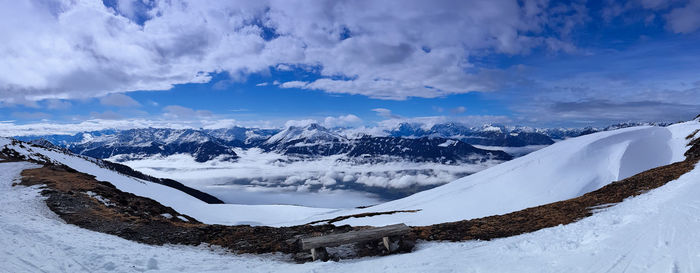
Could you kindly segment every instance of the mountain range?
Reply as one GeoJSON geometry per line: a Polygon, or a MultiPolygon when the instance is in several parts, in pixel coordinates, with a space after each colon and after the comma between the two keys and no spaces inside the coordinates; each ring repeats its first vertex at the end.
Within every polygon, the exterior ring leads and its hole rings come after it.
{"type": "Polygon", "coordinates": [[[479,149],[471,145],[506,147],[522,147],[530,145],[551,145],[557,140],[603,131],[641,125],[636,123],[614,125],[604,128],[538,128],[489,124],[478,127],[471,127],[456,123],[439,123],[428,127],[418,123],[401,123],[380,133],[352,135],[342,128],[327,128],[314,123],[304,126],[290,126],[284,129],[266,129],[237,127],[218,129],[188,129],[146,128],[123,130],[106,130],[83,132],[72,135],[44,135],[15,137],[20,140],[45,142],[69,150],[77,154],[103,159],[118,156],[122,159],[137,159],[155,156],[168,156],[178,154],[190,154],[198,163],[214,160],[234,161],[238,159],[235,148],[245,149],[258,148],[266,152],[280,153],[298,159],[304,159],[338,155],[344,156],[350,160],[376,162],[396,159],[420,162],[432,162],[453,164],[481,162],[489,159],[508,160],[513,157],[503,151],[479,149]]]}

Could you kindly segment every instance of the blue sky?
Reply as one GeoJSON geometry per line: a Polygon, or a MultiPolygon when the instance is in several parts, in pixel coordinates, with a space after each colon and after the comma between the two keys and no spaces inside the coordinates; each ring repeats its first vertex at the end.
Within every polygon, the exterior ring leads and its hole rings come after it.
{"type": "Polygon", "coordinates": [[[135,119],[141,124],[183,123],[198,126],[217,124],[271,127],[282,126],[290,120],[316,120],[330,126],[372,126],[388,120],[418,120],[433,119],[471,123],[491,122],[539,126],[597,126],[626,121],[677,121],[693,118],[700,110],[700,0],[657,1],[407,1],[327,1],[263,1],[230,3],[226,1],[84,1],[32,1],[3,8],[1,34],[6,40],[0,51],[7,61],[0,66],[0,118],[5,126],[35,124],[74,124],[97,119],[105,126],[135,119]]]}

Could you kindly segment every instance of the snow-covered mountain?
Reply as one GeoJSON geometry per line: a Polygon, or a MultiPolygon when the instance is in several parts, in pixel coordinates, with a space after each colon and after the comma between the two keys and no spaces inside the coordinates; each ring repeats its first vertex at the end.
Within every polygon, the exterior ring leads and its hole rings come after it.
{"type": "Polygon", "coordinates": [[[491,160],[511,160],[511,156],[504,152],[479,149],[459,140],[454,140],[442,138],[409,138],[389,136],[381,137],[367,135],[357,138],[348,138],[317,124],[312,124],[302,127],[290,127],[271,137],[264,143],[259,146],[268,151],[275,151],[287,155],[291,155],[312,157],[317,156],[346,155],[349,159],[375,161],[385,161],[392,157],[417,162],[433,162],[454,164],[460,162],[470,163],[491,160]]]}
{"type": "Polygon", "coordinates": [[[295,144],[301,142],[308,144],[311,144],[327,142],[333,142],[346,140],[345,137],[333,132],[318,124],[313,123],[302,127],[298,126],[291,126],[267,139],[264,144],[266,145],[289,144],[295,144]]]}
{"type": "Polygon", "coordinates": [[[210,129],[202,130],[211,136],[223,141],[231,146],[240,147],[247,147],[256,146],[265,141],[273,135],[274,135],[281,131],[277,129],[270,129],[248,128],[235,126],[230,128],[210,129]]]}
{"type": "Polygon", "coordinates": [[[631,122],[614,124],[609,126],[603,127],[565,128],[561,127],[557,128],[539,128],[524,126],[508,126],[496,124],[484,124],[480,126],[468,126],[463,124],[451,122],[439,123],[428,125],[420,123],[413,123],[403,122],[389,129],[385,130],[388,135],[404,137],[438,137],[454,139],[459,139],[469,144],[476,145],[510,147],[519,147],[531,145],[548,145],[553,143],[553,140],[559,140],[605,131],[638,126],[666,126],[671,125],[668,123],[651,123],[631,122]]]}
{"type": "MultiPolygon", "coordinates": [[[[173,129],[148,128],[144,129],[135,129],[119,131],[102,131],[81,133],[71,137],[47,136],[38,137],[56,145],[60,145],[76,153],[96,158],[107,158],[120,155],[125,158],[134,159],[148,157],[155,155],[166,156],[177,154],[190,154],[198,162],[204,162],[217,158],[221,160],[234,160],[238,157],[232,148],[219,139],[199,130],[187,129],[173,129]]],[[[31,137],[18,138],[26,140],[31,137]]]]}
{"type": "Polygon", "coordinates": [[[20,160],[51,165],[65,165],[71,168],[76,168],[83,169],[87,166],[90,174],[99,173],[111,173],[125,176],[142,183],[149,182],[165,186],[179,191],[184,194],[210,204],[220,204],[224,202],[213,196],[187,186],[175,180],[159,178],[144,174],[124,165],[107,161],[74,154],[66,149],[58,147],[46,141],[23,142],[12,139],[0,138],[0,159],[5,158],[13,160],[20,160]]]}
{"type": "MultiPolygon", "coordinates": [[[[36,187],[11,187],[22,170],[38,166],[22,162],[0,163],[0,237],[0,244],[11,247],[12,251],[4,253],[0,271],[15,272],[56,272],[80,270],[94,272],[108,271],[121,272],[157,270],[171,272],[229,272],[247,268],[254,272],[308,272],[313,271],[336,272],[422,272],[435,271],[456,272],[465,268],[478,272],[691,272],[700,264],[700,256],[694,255],[700,247],[700,238],[696,231],[700,226],[696,216],[700,213],[700,202],[697,197],[700,193],[700,170],[693,170],[662,187],[632,198],[614,206],[599,210],[591,216],[571,224],[558,226],[516,236],[489,241],[445,242],[421,243],[419,250],[412,253],[368,259],[349,260],[338,263],[319,262],[300,264],[289,263],[287,259],[276,256],[233,255],[222,251],[213,251],[208,247],[197,247],[170,245],[152,246],[125,240],[114,236],[91,231],[67,224],[48,211],[36,187]]],[[[304,217],[291,210],[275,207],[246,216],[270,219],[284,217],[304,217]]],[[[252,211],[252,208],[228,207],[234,212],[252,211]]],[[[454,212],[471,208],[444,208],[454,212]]],[[[123,189],[124,184],[114,184],[123,189]]],[[[0,139],[0,146],[7,143],[0,139]]]]}
{"type": "MultiPolygon", "coordinates": [[[[199,200],[185,202],[181,200],[192,198],[179,191],[155,183],[145,184],[103,167],[91,160],[55,150],[36,147],[26,147],[5,139],[0,144],[0,150],[39,156],[64,164],[79,171],[94,175],[100,180],[109,181],[122,190],[151,198],[206,223],[253,223],[267,225],[303,224],[315,220],[329,219],[334,217],[353,214],[403,210],[420,210],[414,213],[400,213],[344,220],[339,224],[364,225],[382,225],[396,223],[406,223],[412,225],[422,225],[467,219],[511,212],[526,208],[579,196],[615,181],[655,167],[683,160],[689,141],[686,137],[700,128],[700,122],[696,120],[664,127],[642,126],[597,133],[564,140],[540,150],[441,186],[400,199],[363,209],[350,209],[332,210],[285,206],[229,205],[225,208],[209,206],[199,200]],[[286,211],[295,213],[282,217],[275,217],[286,211]]],[[[452,144],[442,143],[439,145],[448,146],[452,144]]]]}
{"type": "Polygon", "coordinates": [[[297,157],[299,159],[338,155],[345,156],[350,160],[373,161],[402,160],[421,162],[434,162],[454,164],[461,162],[482,162],[486,160],[510,160],[511,156],[501,151],[478,149],[462,141],[436,137],[411,138],[392,136],[385,137],[369,136],[350,138],[337,131],[326,128],[318,124],[310,124],[305,126],[292,126],[280,131],[268,129],[253,129],[238,127],[227,129],[207,130],[150,128],[119,131],[102,131],[81,133],[73,136],[60,136],[56,135],[24,137],[18,138],[22,140],[34,140],[52,143],[66,148],[78,154],[99,158],[117,158],[121,160],[133,160],[155,156],[168,156],[176,154],[189,154],[198,162],[205,162],[215,158],[232,161],[238,158],[233,148],[260,148],[264,151],[297,157]]]}
{"type": "Polygon", "coordinates": [[[485,150],[477,148],[462,141],[458,140],[442,138],[430,138],[426,137],[420,138],[378,137],[365,136],[354,140],[348,154],[350,157],[371,159],[382,156],[393,156],[400,157],[414,161],[425,161],[436,162],[446,164],[471,163],[483,162],[490,160],[498,160],[503,161],[512,159],[512,156],[502,151],[485,150]]]}
{"type": "MultiPolygon", "coordinates": [[[[388,256],[380,259],[363,259],[334,264],[326,263],[289,264],[274,257],[226,256],[201,248],[174,246],[146,246],[67,225],[48,212],[39,195],[40,188],[11,187],[21,170],[38,166],[21,162],[1,163],[0,168],[2,195],[0,241],[14,250],[6,253],[0,269],[11,272],[41,270],[64,271],[65,267],[83,268],[87,271],[145,269],[159,269],[169,271],[212,269],[227,271],[240,267],[272,271],[370,271],[377,268],[408,271],[414,270],[427,271],[443,268],[474,268],[486,271],[507,271],[512,270],[556,272],[568,271],[595,272],[692,272],[700,262],[696,254],[700,241],[693,231],[699,228],[697,217],[700,171],[692,170],[662,187],[626,199],[621,203],[608,207],[596,209],[593,215],[572,223],[543,229],[529,233],[490,241],[444,242],[422,243],[418,251],[409,254],[388,256]],[[114,262],[114,251],[120,252],[119,259],[132,267],[114,262]],[[38,252],[43,259],[25,259],[36,256],[38,252]]],[[[173,188],[128,176],[107,168],[90,159],[51,148],[44,148],[0,138],[0,152],[15,159],[21,156],[39,161],[46,160],[67,165],[77,171],[93,175],[99,180],[109,182],[122,191],[148,197],[205,223],[286,225],[307,223],[312,220],[325,219],[341,215],[403,209],[420,209],[416,213],[404,212],[347,219],[334,224],[373,225],[400,222],[417,225],[467,219],[488,215],[507,213],[536,205],[575,197],[617,180],[654,167],[682,160],[689,148],[688,143],[699,135],[700,122],[692,121],[665,127],[643,126],[596,133],[561,141],[541,150],[442,186],[406,198],[365,209],[336,210],[291,206],[208,204],[173,188]]],[[[697,143],[689,153],[698,156],[697,143]]]]}
{"type": "Polygon", "coordinates": [[[421,124],[401,123],[395,128],[388,131],[390,136],[419,138],[426,137],[435,137],[453,139],[457,139],[469,144],[476,145],[511,147],[519,147],[531,145],[548,145],[554,143],[550,137],[531,128],[523,127],[508,127],[500,125],[486,124],[480,127],[468,127],[464,125],[455,123],[440,123],[432,125],[430,128],[426,128],[421,124]]]}
{"type": "Polygon", "coordinates": [[[341,224],[362,225],[382,225],[398,223],[406,223],[410,225],[425,225],[502,214],[544,204],[576,197],[602,187],[611,182],[625,178],[645,170],[683,160],[688,141],[687,136],[700,127],[698,120],[664,127],[642,126],[601,132],[564,140],[522,157],[495,166],[474,174],[435,188],[417,193],[408,197],[364,209],[339,212],[330,216],[406,210],[420,210],[413,213],[402,213],[350,219],[340,222],[341,224]]]}
{"type": "Polygon", "coordinates": [[[620,129],[625,128],[641,126],[659,126],[663,127],[671,125],[671,123],[642,122],[626,122],[611,125],[604,127],[595,127],[573,128],[528,128],[534,131],[548,136],[553,139],[558,139],[558,140],[590,134],[598,132],[608,131],[620,129]]]}
{"type": "Polygon", "coordinates": [[[330,129],[314,123],[304,126],[291,126],[283,130],[235,127],[222,129],[176,129],[154,128],[123,130],[106,130],[80,133],[70,136],[62,135],[28,136],[17,138],[26,141],[36,140],[48,142],[80,154],[97,158],[110,158],[121,161],[131,161],[155,156],[162,157],[181,154],[191,155],[197,162],[206,162],[213,159],[235,161],[238,157],[234,149],[260,148],[264,151],[293,157],[297,160],[306,160],[329,156],[343,156],[342,160],[351,160],[361,162],[381,162],[392,161],[429,162],[449,164],[482,162],[486,160],[510,160],[512,155],[519,156],[553,143],[553,139],[561,139],[640,125],[636,123],[624,123],[601,128],[538,128],[489,124],[473,127],[451,122],[433,124],[428,127],[424,124],[414,123],[401,123],[381,134],[359,134],[339,128],[330,129]],[[448,142],[453,145],[443,145],[448,142]]]}
{"type": "Polygon", "coordinates": [[[122,191],[155,200],[163,205],[171,207],[180,213],[190,215],[203,223],[230,225],[244,224],[269,225],[275,226],[288,225],[289,221],[295,221],[315,214],[333,211],[332,209],[315,208],[279,205],[261,205],[211,204],[187,192],[157,180],[136,177],[127,172],[122,172],[117,168],[113,168],[104,161],[74,154],[62,150],[30,145],[26,143],[0,137],[0,162],[5,158],[28,160],[40,163],[61,164],[77,171],[94,176],[97,180],[109,182],[122,191]],[[273,218],[278,223],[269,223],[273,218]]]}

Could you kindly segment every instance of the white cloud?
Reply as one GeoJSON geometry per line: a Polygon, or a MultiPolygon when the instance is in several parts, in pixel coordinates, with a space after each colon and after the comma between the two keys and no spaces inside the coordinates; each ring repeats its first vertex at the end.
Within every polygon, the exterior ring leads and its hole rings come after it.
{"type": "Polygon", "coordinates": [[[13,112],[11,113],[12,117],[20,119],[33,120],[40,120],[47,119],[51,117],[52,116],[48,114],[43,112],[27,112],[21,111],[23,112],[13,112]]]}
{"type": "Polygon", "coordinates": [[[122,119],[125,117],[120,114],[110,110],[102,112],[91,112],[90,116],[92,120],[93,119],[114,120],[122,119]]]}
{"type": "MultiPolygon", "coordinates": [[[[208,186],[216,186],[219,193],[226,197],[229,193],[220,191],[229,186],[235,187],[235,182],[249,191],[262,192],[322,192],[332,190],[364,190],[387,193],[385,189],[406,189],[411,187],[434,186],[450,182],[465,175],[482,170],[501,162],[493,161],[475,164],[449,165],[424,162],[390,161],[392,162],[366,164],[338,159],[337,155],[324,157],[313,160],[293,160],[287,156],[275,153],[266,153],[254,148],[245,150],[236,148],[236,153],[241,157],[235,162],[210,161],[203,163],[195,162],[190,155],[175,155],[167,157],[153,157],[124,163],[138,170],[158,177],[175,178],[181,181],[206,188],[208,186]]],[[[237,186],[236,191],[240,192],[241,188],[237,186]]],[[[118,155],[112,159],[119,159],[118,155]]]]}
{"type": "Polygon", "coordinates": [[[484,124],[490,124],[494,123],[503,124],[512,124],[513,120],[507,116],[489,115],[465,115],[461,116],[429,116],[423,117],[401,118],[396,118],[388,119],[378,122],[377,128],[381,128],[385,130],[389,130],[398,127],[399,124],[404,123],[419,124],[422,128],[427,129],[431,128],[433,125],[441,123],[452,122],[463,124],[467,126],[480,126],[484,124]]]}
{"type": "Polygon", "coordinates": [[[289,71],[293,70],[292,66],[291,66],[287,64],[278,64],[276,67],[277,70],[282,71],[289,71]]]}
{"type": "Polygon", "coordinates": [[[290,82],[285,82],[279,85],[282,88],[306,88],[309,83],[304,81],[288,81],[290,82]]]}
{"type": "Polygon", "coordinates": [[[389,119],[401,119],[402,117],[398,115],[393,114],[391,110],[384,108],[375,108],[371,110],[375,112],[380,116],[389,119]]]}
{"type": "Polygon", "coordinates": [[[46,101],[46,108],[52,110],[63,110],[68,109],[73,105],[69,102],[64,100],[54,99],[50,99],[46,101]]]}
{"type": "Polygon", "coordinates": [[[361,125],[363,121],[358,116],[351,114],[334,117],[330,116],[324,118],[320,121],[316,119],[287,120],[284,124],[284,129],[291,126],[302,127],[312,124],[319,124],[323,126],[328,128],[343,127],[355,127],[361,125]]]}
{"type": "Polygon", "coordinates": [[[137,101],[126,95],[118,93],[113,93],[100,98],[100,103],[103,105],[109,106],[126,107],[134,107],[141,106],[141,104],[137,102],[137,101]]]}
{"type": "Polygon", "coordinates": [[[363,121],[358,117],[357,116],[352,114],[347,115],[335,117],[327,117],[324,119],[323,126],[330,128],[339,127],[352,127],[356,126],[361,125],[363,121]]]}
{"type": "Polygon", "coordinates": [[[669,28],[676,33],[690,33],[700,29],[700,0],[690,0],[685,6],[676,8],[670,11],[665,17],[667,21],[669,28]]]}
{"type": "MultiPolygon", "coordinates": [[[[617,3],[611,0],[603,7],[602,12],[603,17],[606,21],[610,22],[613,18],[626,15],[626,13],[636,9],[641,9],[649,12],[644,18],[645,23],[648,24],[658,17],[665,19],[666,27],[673,32],[686,34],[694,32],[700,29],[700,17],[697,16],[700,12],[700,0],[638,0],[634,1],[623,1],[623,3],[617,3]]],[[[625,18],[625,21],[636,20],[631,18],[625,18]]]]}
{"type": "Polygon", "coordinates": [[[285,128],[293,126],[298,127],[303,127],[314,123],[318,123],[318,121],[313,119],[304,119],[302,120],[288,120],[284,125],[285,128]]]}
{"type": "Polygon", "coordinates": [[[209,117],[213,116],[212,112],[205,110],[197,110],[177,105],[171,105],[163,108],[164,113],[164,117],[168,118],[189,120],[187,119],[195,119],[205,117],[209,117]]]}
{"type": "Polygon", "coordinates": [[[547,19],[579,14],[578,10],[565,8],[549,9],[546,4],[519,3],[513,0],[483,1],[328,1],[320,2],[298,1],[214,1],[158,0],[150,2],[123,0],[114,9],[105,7],[99,0],[66,0],[36,1],[4,1],[0,3],[0,30],[3,34],[3,42],[0,46],[3,61],[0,67],[0,99],[4,104],[43,99],[98,97],[109,93],[142,90],[166,90],[176,84],[209,82],[209,72],[227,71],[236,81],[251,73],[266,72],[271,68],[285,70],[291,67],[309,67],[323,78],[296,87],[390,99],[403,99],[409,96],[435,97],[478,90],[486,91],[496,89],[501,83],[468,62],[470,56],[492,53],[518,54],[539,46],[551,46],[558,38],[556,33],[569,29],[581,20],[572,20],[567,25],[547,19]],[[270,29],[276,35],[266,36],[270,29]]]}
{"type": "Polygon", "coordinates": [[[467,109],[465,108],[467,107],[462,106],[458,106],[458,107],[451,109],[451,113],[456,114],[460,114],[465,113],[467,109]]]}
{"type": "MultiPolygon", "coordinates": [[[[15,136],[37,135],[60,134],[74,134],[79,132],[109,129],[115,129],[122,130],[138,128],[164,128],[183,129],[188,128],[192,129],[203,128],[207,129],[228,128],[235,125],[244,126],[256,126],[265,123],[252,123],[248,124],[244,122],[240,123],[231,119],[220,119],[216,120],[204,119],[179,120],[174,121],[166,117],[162,119],[101,119],[97,118],[74,123],[41,122],[28,124],[17,124],[13,121],[4,121],[0,122],[0,136],[10,137],[15,136]]],[[[34,114],[34,118],[47,118],[51,115],[34,114]]],[[[25,118],[27,113],[18,113],[14,116],[25,118]]],[[[96,116],[109,114],[109,112],[93,113],[96,116]]]]}

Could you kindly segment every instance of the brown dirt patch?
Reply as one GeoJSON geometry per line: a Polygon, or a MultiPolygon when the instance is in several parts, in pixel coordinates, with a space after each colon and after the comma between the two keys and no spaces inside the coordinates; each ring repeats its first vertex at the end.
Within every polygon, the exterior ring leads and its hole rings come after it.
{"type": "Polygon", "coordinates": [[[376,216],[381,215],[389,215],[397,213],[414,213],[422,210],[418,209],[416,210],[401,210],[382,212],[372,212],[364,213],[349,215],[341,216],[330,219],[320,220],[311,222],[306,224],[307,225],[312,225],[320,223],[325,223],[330,224],[352,218],[359,218],[376,216]]]}
{"type": "MultiPolygon", "coordinates": [[[[299,240],[302,238],[349,231],[367,227],[336,226],[328,224],[324,225],[304,225],[278,228],[274,227],[241,225],[236,226],[210,225],[203,224],[191,217],[182,214],[153,200],[121,191],[108,182],[97,181],[94,176],[78,172],[65,166],[47,165],[40,168],[23,170],[20,184],[25,186],[44,185],[41,194],[47,197],[46,203],[50,209],[68,223],[92,230],[110,234],[134,241],[155,245],[172,244],[199,245],[203,243],[220,246],[237,253],[265,253],[278,252],[294,254],[300,251],[299,240]],[[187,221],[181,220],[177,216],[185,217],[187,221]],[[173,217],[162,216],[168,214],[173,217]]],[[[358,251],[357,256],[385,254],[380,247],[374,251],[358,251]]],[[[381,241],[367,243],[359,248],[365,249],[373,244],[381,246],[381,241]]],[[[298,255],[300,262],[308,258],[304,255],[298,255]]]]}

